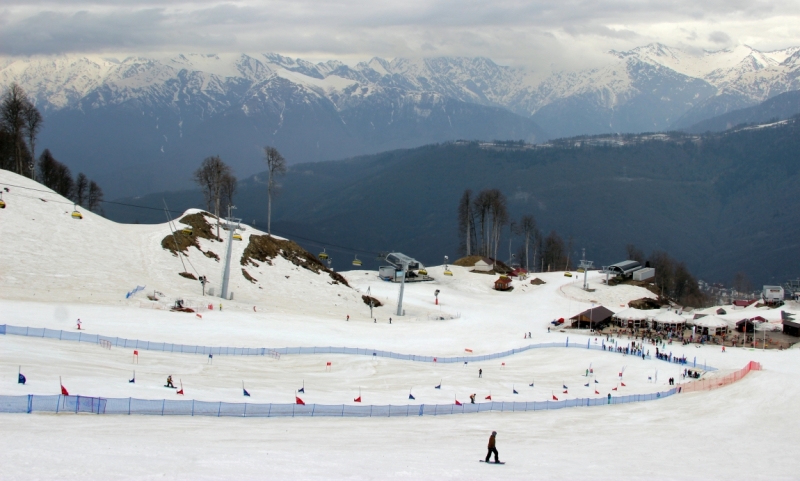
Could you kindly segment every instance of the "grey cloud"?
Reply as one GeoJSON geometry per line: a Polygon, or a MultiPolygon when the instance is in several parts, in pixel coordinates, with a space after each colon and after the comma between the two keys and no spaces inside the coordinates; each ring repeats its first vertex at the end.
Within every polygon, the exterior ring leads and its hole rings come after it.
{"type": "MultiPolygon", "coordinates": [[[[240,0],[233,2],[214,0],[180,0],[168,3],[151,0],[4,0],[0,16],[0,54],[17,55],[76,52],[81,53],[117,52],[121,53],[176,52],[255,52],[272,51],[309,58],[338,58],[360,60],[374,56],[449,55],[481,55],[513,64],[546,65],[568,61],[585,62],[588,57],[612,49],[626,49],[652,41],[701,49],[730,43],[732,38],[748,38],[748,42],[759,49],[759,40],[768,43],[765,25],[790,25],[800,22],[800,3],[795,0],[632,0],[536,2],[525,0],[412,0],[404,2],[376,2],[372,0],[339,0],[335,2],[312,0],[240,0]]],[[[800,31],[779,41],[800,45],[800,31]]]]}
{"type": "Polygon", "coordinates": [[[731,38],[727,33],[720,31],[714,31],[709,35],[708,40],[716,44],[722,44],[726,45],[731,43],[731,38]]]}

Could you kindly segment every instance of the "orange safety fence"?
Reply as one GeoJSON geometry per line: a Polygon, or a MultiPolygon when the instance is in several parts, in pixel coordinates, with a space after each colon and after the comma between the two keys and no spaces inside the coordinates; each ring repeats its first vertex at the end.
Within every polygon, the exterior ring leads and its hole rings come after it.
{"type": "Polygon", "coordinates": [[[742,379],[751,371],[757,371],[762,370],[761,364],[751,360],[744,368],[724,376],[713,376],[695,381],[679,385],[681,394],[683,393],[712,390],[732,384],[742,379]]]}

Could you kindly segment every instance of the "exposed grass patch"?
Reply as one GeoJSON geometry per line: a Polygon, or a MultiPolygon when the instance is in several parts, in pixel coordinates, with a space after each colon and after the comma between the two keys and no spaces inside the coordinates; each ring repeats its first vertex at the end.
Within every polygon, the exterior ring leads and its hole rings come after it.
{"type": "Polygon", "coordinates": [[[343,276],[329,269],[312,254],[308,252],[291,240],[282,240],[266,235],[251,235],[240,261],[242,266],[253,265],[258,267],[257,261],[271,263],[271,259],[280,256],[298,266],[318,274],[322,272],[327,272],[334,282],[350,286],[343,276]]]}

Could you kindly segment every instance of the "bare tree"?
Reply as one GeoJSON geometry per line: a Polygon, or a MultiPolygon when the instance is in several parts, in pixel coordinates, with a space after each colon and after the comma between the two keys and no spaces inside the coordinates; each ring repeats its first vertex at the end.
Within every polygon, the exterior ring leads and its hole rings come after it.
{"type": "Polygon", "coordinates": [[[268,235],[271,236],[271,207],[273,194],[277,195],[277,184],[276,180],[278,176],[285,174],[287,170],[285,158],[273,147],[267,145],[264,149],[265,155],[265,159],[268,169],[268,180],[267,184],[268,198],[268,222],[267,226],[268,230],[268,235]]]}
{"type": "Polygon", "coordinates": [[[645,264],[645,255],[643,251],[632,244],[627,244],[626,247],[627,259],[636,261],[643,265],[645,264]]]}
{"type": "Polygon", "coordinates": [[[27,163],[25,160],[27,148],[24,141],[26,124],[26,117],[25,113],[30,103],[23,89],[17,83],[12,83],[3,96],[0,108],[0,120],[4,129],[11,138],[13,145],[13,151],[14,165],[13,171],[21,175],[25,175],[27,171],[27,163]]]}
{"type": "Polygon", "coordinates": [[[90,181],[89,184],[87,197],[86,201],[89,209],[102,214],[101,202],[103,201],[103,194],[102,190],[94,181],[90,181]]]}
{"type": "Polygon", "coordinates": [[[472,247],[471,240],[474,229],[473,224],[472,197],[472,192],[470,189],[466,189],[461,197],[458,208],[459,234],[465,246],[466,255],[469,256],[472,254],[472,247]]]}
{"type": "MultiPolygon", "coordinates": [[[[530,272],[529,265],[529,246],[531,242],[537,234],[537,228],[535,220],[532,215],[526,215],[521,218],[518,229],[519,234],[523,237],[524,245],[524,252],[526,271],[530,272]]],[[[534,264],[535,262],[535,255],[534,257],[534,264]]]]}
{"type": "Polygon", "coordinates": [[[89,181],[85,174],[79,173],[75,180],[74,195],[74,200],[76,204],[83,206],[87,199],[87,191],[89,187],[89,181]]]}
{"type": "Polygon", "coordinates": [[[228,174],[223,178],[222,183],[222,201],[226,209],[233,205],[233,198],[238,186],[238,182],[236,177],[232,174],[228,174]]]}
{"type": "Polygon", "coordinates": [[[37,137],[43,121],[41,114],[32,102],[28,101],[24,108],[23,115],[25,123],[25,133],[27,137],[30,162],[29,169],[32,180],[35,179],[35,145],[37,137]]]}
{"type": "Polygon", "coordinates": [[[66,198],[73,199],[74,195],[74,182],[68,167],[55,159],[49,150],[45,149],[40,157],[39,164],[39,174],[41,183],[66,198]]]}
{"type": "MultiPolygon", "coordinates": [[[[226,164],[222,160],[219,156],[210,156],[203,160],[200,167],[194,172],[194,180],[200,187],[205,199],[208,211],[213,208],[214,215],[219,219],[221,202],[225,178],[232,175],[231,168],[226,164]]],[[[217,223],[217,237],[219,237],[219,220],[217,223]]]]}

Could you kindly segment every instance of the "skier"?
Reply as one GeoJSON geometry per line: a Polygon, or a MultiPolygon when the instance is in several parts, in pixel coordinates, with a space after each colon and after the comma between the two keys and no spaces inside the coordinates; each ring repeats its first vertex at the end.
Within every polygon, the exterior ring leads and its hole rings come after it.
{"type": "Polygon", "coordinates": [[[483,368],[479,369],[479,378],[482,378],[482,369],[483,368]]]}
{"type": "Polygon", "coordinates": [[[392,319],[390,316],[389,320],[389,324],[392,324],[392,319]]]}
{"type": "Polygon", "coordinates": [[[488,464],[491,454],[494,453],[494,462],[499,464],[499,458],[498,460],[499,455],[497,450],[495,440],[497,432],[493,430],[489,439],[488,446],[488,451],[485,460],[488,464]]]}
{"type": "Polygon", "coordinates": [[[474,393],[469,396],[471,404],[475,404],[475,400],[476,394],[474,393]]]}
{"type": "Polygon", "coordinates": [[[167,382],[166,387],[170,387],[173,388],[175,387],[173,383],[171,375],[169,375],[167,379],[167,382]]]}
{"type": "Polygon", "coordinates": [[[348,315],[347,314],[346,321],[349,321],[350,316],[348,315]]]}
{"type": "Polygon", "coordinates": [[[82,324],[80,319],[78,319],[77,322],[77,329],[80,330],[81,330],[81,324],[82,324]]]}

